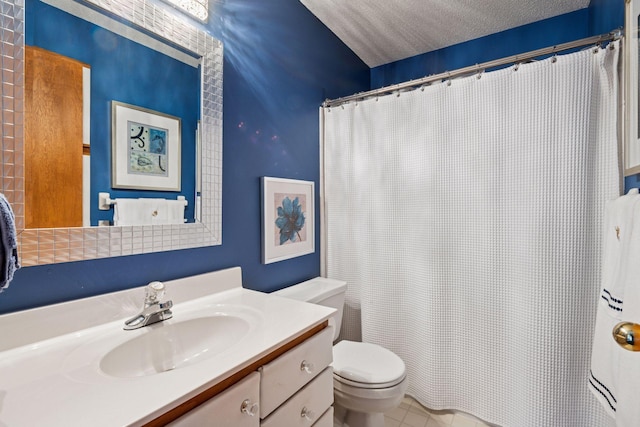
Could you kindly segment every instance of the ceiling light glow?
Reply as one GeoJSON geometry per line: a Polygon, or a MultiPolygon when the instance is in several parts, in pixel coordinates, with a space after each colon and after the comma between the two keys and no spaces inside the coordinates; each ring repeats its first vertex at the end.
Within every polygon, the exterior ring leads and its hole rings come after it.
{"type": "Polygon", "coordinates": [[[165,0],[166,2],[175,6],[181,10],[203,22],[206,22],[208,18],[208,0],[165,0]]]}

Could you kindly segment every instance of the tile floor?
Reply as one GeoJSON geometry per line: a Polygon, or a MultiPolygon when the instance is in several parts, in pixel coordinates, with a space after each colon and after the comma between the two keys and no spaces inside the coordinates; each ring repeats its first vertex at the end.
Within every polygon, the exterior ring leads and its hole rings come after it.
{"type": "Polygon", "coordinates": [[[385,416],[385,423],[386,427],[490,427],[490,425],[485,423],[470,415],[462,413],[455,413],[451,411],[441,411],[429,410],[423,407],[411,397],[407,396],[403,400],[399,407],[386,413],[385,416]]]}

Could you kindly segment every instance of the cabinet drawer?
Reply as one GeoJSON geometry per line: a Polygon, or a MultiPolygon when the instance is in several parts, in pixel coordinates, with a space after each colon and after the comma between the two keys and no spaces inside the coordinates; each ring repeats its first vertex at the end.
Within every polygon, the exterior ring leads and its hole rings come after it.
{"type": "Polygon", "coordinates": [[[253,372],[242,380],[171,423],[167,426],[174,427],[255,427],[259,427],[258,406],[252,406],[259,402],[259,390],[260,376],[259,372],[253,372]],[[244,413],[242,409],[244,401],[248,401],[244,413]],[[252,409],[256,412],[252,415],[249,413],[252,409]]]}
{"type": "Polygon", "coordinates": [[[334,426],[333,417],[333,413],[334,409],[333,406],[330,406],[321,417],[313,426],[314,427],[332,427],[334,426]]]}
{"type": "Polygon", "coordinates": [[[261,427],[280,427],[284,426],[291,427],[310,427],[320,419],[333,402],[333,375],[332,368],[328,367],[313,380],[265,419],[261,423],[261,427]]]}
{"type": "Polygon", "coordinates": [[[333,327],[327,327],[317,334],[285,353],[277,359],[261,367],[260,398],[260,415],[263,419],[284,402],[298,390],[325,369],[332,361],[333,327]]]}

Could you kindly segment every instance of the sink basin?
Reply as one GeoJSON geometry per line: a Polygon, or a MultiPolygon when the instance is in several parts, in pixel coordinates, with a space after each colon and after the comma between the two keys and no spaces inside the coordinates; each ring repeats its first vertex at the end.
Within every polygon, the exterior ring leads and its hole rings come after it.
{"type": "Polygon", "coordinates": [[[175,322],[165,321],[139,329],[140,333],[107,352],[100,360],[99,365],[101,371],[110,376],[123,378],[142,377],[172,370],[198,363],[227,351],[250,331],[251,327],[250,323],[243,318],[230,315],[214,315],[175,322]]]}
{"type": "Polygon", "coordinates": [[[84,330],[68,338],[79,345],[69,345],[70,350],[63,359],[61,371],[67,377],[81,383],[98,383],[107,384],[120,381],[151,381],[154,376],[205,362],[215,364],[217,360],[225,360],[232,356],[236,350],[255,338],[255,332],[263,321],[262,316],[255,308],[237,304],[225,304],[209,303],[205,298],[174,306],[173,318],[134,330],[123,330],[124,320],[113,321],[98,327],[84,330]]]}

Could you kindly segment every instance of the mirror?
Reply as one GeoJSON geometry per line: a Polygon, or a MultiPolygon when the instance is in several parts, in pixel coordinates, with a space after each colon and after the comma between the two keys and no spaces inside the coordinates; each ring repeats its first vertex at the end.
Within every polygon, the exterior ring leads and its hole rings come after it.
{"type": "Polygon", "coordinates": [[[126,24],[105,22],[105,15],[85,9],[67,11],[48,4],[46,0],[25,0],[25,149],[25,228],[48,228],[108,225],[123,225],[122,209],[129,206],[138,211],[141,204],[150,207],[148,218],[137,215],[127,225],[194,221],[196,204],[195,183],[196,130],[199,117],[200,76],[198,59],[142,33],[132,31],[126,24]],[[160,199],[175,200],[182,196],[186,203],[169,202],[176,207],[175,218],[164,215],[151,216],[160,199]],[[103,191],[113,199],[127,199],[128,204],[100,206],[95,202],[103,191]],[[120,214],[120,222],[113,221],[116,207],[120,214]],[[152,199],[141,203],[138,198],[152,199]],[[135,117],[145,125],[134,122],[135,117]]]}
{"type": "MultiPolygon", "coordinates": [[[[1,28],[14,34],[12,50],[3,50],[11,55],[9,63],[6,54],[2,57],[3,65],[12,64],[14,86],[2,85],[3,111],[3,190],[14,208],[18,230],[21,262],[23,266],[80,260],[214,245],[221,244],[221,183],[222,147],[222,44],[203,31],[190,24],[177,12],[169,12],[148,0],[85,0],[81,3],[71,0],[44,0],[44,2],[76,15],[91,16],[100,22],[100,26],[122,25],[121,20],[133,23],[155,38],[167,41],[165,48],[172,44],[193,57],[200,65],[200,148],[199,165],[201,181],[200,219],[193,223],[174,225],[151,225],[127,227],[100,227],[37,229],[24,229],[24,134],[22,128],[24,114],[22,98],[24,87],[24,12],[14,1],[0,0],[3,11],[8,10],[14,14],[14,20],[0,20],[1,28]],[[109,18],[98,10],[103,9],[118,18],[109,18]],[[11,115],[15,120],[4,120],[11,115]],[[90,8],[86,4],[96,6],[90,8]]],[[[92,196],[91,203],[97,205],[99,200],[92,196]]]]}

